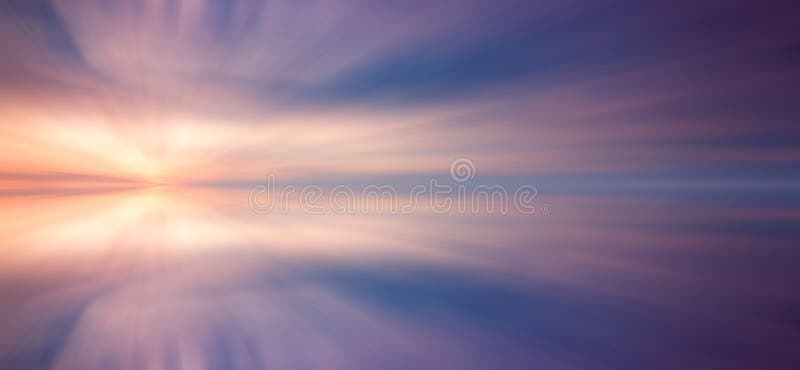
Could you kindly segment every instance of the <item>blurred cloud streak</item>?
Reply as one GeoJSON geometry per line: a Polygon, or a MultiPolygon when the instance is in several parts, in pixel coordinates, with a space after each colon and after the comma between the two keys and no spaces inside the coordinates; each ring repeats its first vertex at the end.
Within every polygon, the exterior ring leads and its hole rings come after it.
{"type": "Polygon", "coordinates": [[[800,142],[800,64],[797,2],[736,1],[453,1],[62,0],[11,0],[0,3],[0,316],[0,369],[399,369],[792,368],[797,362],[797,260],[800,142]],[[557,208],[547,217],[434,214],[425,208],[412,215],[256,215],[247,210],[247,190],[272,175],[285,184],[345,185],[392,184],[402,189],[445,176],[454,158],[468,158],[478,166],[475,184],[534,185],[557,208]]]}

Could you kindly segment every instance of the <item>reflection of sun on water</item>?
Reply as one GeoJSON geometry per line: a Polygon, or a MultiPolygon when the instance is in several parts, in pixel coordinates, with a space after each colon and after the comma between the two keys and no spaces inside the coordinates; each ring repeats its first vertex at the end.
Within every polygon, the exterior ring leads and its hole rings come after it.
{"type": "Polygon", "coordinates": [[[11,252],[17,256],[52,258],[57,256],[89,254],[120,248],[131,251],[137,248],[148,248],[155,247],[172,250],[204,247],[230,241],[231,234],[210,218],[200,203],[189,203],[173,194],[170,189],[161,186],[141,189],[99,194],[85,194],[77,196],[53,197],[27,197],[15,201],[10,199],[4,201],[17,203],[3,208],[3,213],[15,212],[16,217],[6,217],[11,221],[1,227],[5,248],[17,247],[11,252]]]}
{"type": "Polygon", "coordinates": [[[391,250],[434,255],[440,254],[422,242],[388,236],[413,230],[420,235],[425,235],[419,219],[411,217],[368,215],[310,215],[297,208],[288,214],[261,215],[250,212],[247,201],[247,191],[209,190],[170,186],[151,186],[111,192],[100,192],[61,196],[38,196],[8,197],[0,199],[4,203],[0,215],[11,221],[0,226],[0,232],[3,242],[0,246],[9,257],[6,261],[34,262],[39,258],[52,260],[64,257],[77,257],[108,253],[136,254],[152,248],[173,253],[192,253],[210,249],[229,248],[246,248],[267,249],[274,253],[297,255],[337,255],[350,257],[367,254],[378,254],[391,250]]]}

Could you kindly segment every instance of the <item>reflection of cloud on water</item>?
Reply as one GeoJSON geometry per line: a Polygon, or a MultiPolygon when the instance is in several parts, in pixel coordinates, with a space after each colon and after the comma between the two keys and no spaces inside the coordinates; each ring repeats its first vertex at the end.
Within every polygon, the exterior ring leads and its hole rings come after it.
{"type": "Polygon", "coordinates": [[[255,215],[246,208],[246,191],[159,188],[132,192],[44,198],[3,198],[9,222],[1,226],[3,267],[0,271],[0,331],[0,368],[109,369],[286,369],[307,368],[340,369],[404,368],[435,369],[530,368],[531,364],[553,369],[593,368],[598,364],[620,368],[670,368],[680,365],[750,364],[752,353],[790,358],[793,334],[777,311],[796,305],[791,289],[793,248],[765,237],[760,227],[740,228],[738,234],[720,233],[720,225],[745,225],[755,217],[789,225],[794,211],[767,208],[736,211],[708,204],[690,213],[674,200],[626,198],[553,198],[560,211],[548,217],[413,214],[409,215],[255,215]],[[759,280],[722,268],[738,264],[754,265],[765,260],[759,280]],[[710,341],[731,355],[709,358],[701,348],[710,341]],[[739,255],[715,253],[723,248],[741,251],[739,255]],[[684,246],[685,240],[702,241],[702,245],[684,246]],[[651,358],[672,358],[655,365],[651,358]],[[758,242],[769,248],[751,249],[758,242]]]}
{"type": "Polygon", "coordinates": [[[513,314],[507,320],[524,320],[525,314],[521,292],[510,300],[478,301],[490,297],[503,298],[493,290],[505,288],[481,283],[463,272],[454,272],[450,278],[429,280],[426,284],[458,284],[461,288],[442,296],[420,284],[421,300],[417,300],[406,290],[389,291],[400,286],[420,283],[403,275],[387,276],[368,272],[354,285],[347,275],[360,272],[347,265],[302,263],[289,267],[259,253],[241,251],[209,254],[186,260],[167,262],[160,268],[114,282],[86,304],[70,329],[58,327],[69,332],[55,359],[55,369],[105,369],[110,364],[135,368],[236,369],[271,368],[283,369],[306,368],[391,368],[400,364],[422,368],[482,368],[498,360],[496,350],[514,356],[519,369],[534,355],[525,350],[525,341],[502,340],[502,328],[487,327],[481,320],[497,319],[496,314],[513,314]],[[445,302],[460,295],[477,303],[473,308],[452,306],[430,307],[433,299],[445,302]],[[470,310],[481,310],[481,304],[489,307],[485,317],[458,317],[470,310]],[[382,297],[394,296],[405,305],[391,299],[381,303],[382,297]],[[370,286],[387,290],[377,295],[370,286]],[[428,308],[439,314],[429,318],[428,308]],[[475,351],[484,346],[494,351],[475,351]],[[454,313],[454,319],[440,320],[454,313]]]}

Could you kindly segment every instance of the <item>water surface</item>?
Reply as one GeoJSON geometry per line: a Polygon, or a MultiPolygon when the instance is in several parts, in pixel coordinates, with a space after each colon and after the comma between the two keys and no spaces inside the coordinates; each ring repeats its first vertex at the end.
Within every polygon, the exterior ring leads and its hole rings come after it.
{"type": "Polygon", "coordinates": [[[798,360],[796,244],[797,210],[716,202],[626,196],[551,196],[552,214],[388,214],[312,215],[299,211],[262,215],[247,208],[248,191],[157,187],[144,189],[55,195],[10,195],[2,198],[2,267],[0,271],[0,368],[7,369],[383,369],[532,369],[750,368],[774,364],[776,369],[798,360]]]}

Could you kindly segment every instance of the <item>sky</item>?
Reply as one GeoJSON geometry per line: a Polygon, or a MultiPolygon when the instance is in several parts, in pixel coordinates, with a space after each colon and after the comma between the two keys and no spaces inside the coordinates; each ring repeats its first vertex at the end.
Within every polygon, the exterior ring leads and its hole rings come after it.
{"type": "Polygon", "coordinates": [[[288,2],[236,1],[36,1],[7,1],[2,6],[0,84],[2,158],[0,171],[11,189],[44,176],[60,182],[113,181],[123,180],[177,183],[245,183],[272,174],[282,178],[425,178],[445,167],[456,157],[471,158],[486,176],[563,178],[575,176],[607,181],[623,177],[675,179],[742,174],[773,184],[794,177],[790,168],[797,160],[797,12],[793,2],[762,4],[719,2],[539,2],[431,1],[402,3],[314,1],[288,2]]]}
{"type": "Polygon", "coordinates": [[[800,5],[792,1],[597,1],[481,0],[373,1],[296,0],[7,0],[0,2],[0,369],[106,370],[393,369],[793,369],[800,360],[798,245],[800,214],[800,5]],[[496,185],[509,193],[534,186],[536,212],[437,212],[427,192],[412,213],[379,212],[380,200],[355,199],[365,212],[313,214],[302,207],[301,187],[364,189],[389,185],[403,198],[434,182],[467,190],[496,185]],[[288,211],[261,212],[256,192],[270,182],[299,188],[287,201],[288,211]]]}

